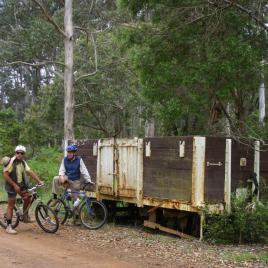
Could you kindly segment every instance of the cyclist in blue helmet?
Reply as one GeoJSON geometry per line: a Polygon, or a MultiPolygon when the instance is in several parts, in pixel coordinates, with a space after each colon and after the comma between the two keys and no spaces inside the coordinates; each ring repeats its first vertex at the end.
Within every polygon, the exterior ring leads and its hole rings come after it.
{"type": "MultiPolygon", "coordinates": [[[[94,184],[91,179],[91,177],[81,157],[76,155],[77,151],[77,146],[74,144],[72,144],[67,146],[66,150],[67,152],[67,156],[62,160],[61,165],[59,169],[59,174],[53,178],[52,188],[52,192],[54,200],[56,200],[60,187],[61,187],[65,184],[67,184],[70,189],[75,191],[80,190],[82,184],[90,182],[90,183],[94,184]]],[[[53,202],[52,205],[53,207],[53,202]]]]}

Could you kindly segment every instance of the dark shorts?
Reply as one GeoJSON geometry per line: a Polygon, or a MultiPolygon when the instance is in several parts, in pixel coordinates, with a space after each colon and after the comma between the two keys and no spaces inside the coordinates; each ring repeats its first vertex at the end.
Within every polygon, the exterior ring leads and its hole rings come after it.
{"type": "MultiPolygon", "coordinates": [[[[16,198],[17,193],[16,192],[12,186],[7,183],[5,185],[5,189],[7,193],[9,199],[10,198],[16,198]]],[[[21,192],[23,192],[27,191],[28,187],[28,186],[23,183],[19,183],[21,184],[18,184],[20,188],[21,192]]]]}

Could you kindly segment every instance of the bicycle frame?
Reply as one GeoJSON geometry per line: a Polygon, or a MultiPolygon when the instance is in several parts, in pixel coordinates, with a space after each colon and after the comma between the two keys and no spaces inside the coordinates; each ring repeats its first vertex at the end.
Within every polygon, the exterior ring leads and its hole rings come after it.
{"type": "MultiPolygon", "coordinates": [[[[88,200],[87,195],[85,191],[71,191],[65,190],[64,192],[59,199],[60,199],[65,203],[67,204],[68,210],[73,216],[74,211],[77,210],[78,210],[83,203],[86,202],[88,203],[88,200]],[[80,203],[77,207],[71,207],[71,200],[68,198],[73,196],[82,197],[82,199],[80,203]]],[[[88,208],[88,205],[87,206],[88,208]]]]}
{"type": "MultiPolygon", "coordinates": [[[[17,205],[14,206],[14,210],[17,215],[19,216],[19,220],[22,221],[23,221],[24,216],[29,212],[29,210],[34,202],[36,201],[34,200],[38,200],[37,188],[44,186],[42,185],[37,185],[27,190],[27,193],[31,194],[30,195],[31,200],[29,204],[24,211],[21,211],[19,210],[17,205]]],[[[42,203],[41,199],[40,201],[39,199],[39,203],[42,203]]],[[[23,200],[21,197],[22,202],[23,204],[23,200]]]]}

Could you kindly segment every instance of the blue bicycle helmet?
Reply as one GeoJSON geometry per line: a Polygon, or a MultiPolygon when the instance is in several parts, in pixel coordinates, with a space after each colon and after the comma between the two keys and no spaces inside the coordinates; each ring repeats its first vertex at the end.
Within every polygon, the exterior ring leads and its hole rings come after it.
{"type": "Polygon", "coordinates": [[[76,145],[72,144],[73,145],[68,145],[66,149],[67,152],[76,152],[77,150],[77,149],[76,145]]]}

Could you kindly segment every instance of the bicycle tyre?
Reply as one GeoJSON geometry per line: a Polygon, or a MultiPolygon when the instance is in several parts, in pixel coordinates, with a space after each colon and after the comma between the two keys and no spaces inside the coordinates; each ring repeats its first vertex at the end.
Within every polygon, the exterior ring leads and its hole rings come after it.
{"type": "Polygon", "coordinates": [[[81,222],[85,227],[91,230],[95,230],[100,228],[105,224],[108,215],[106,207],[102,202],[88,198],[81,206],[80,208],[79,215],[81,222]]]}
{"type": "Polygon", "coordinates": [[[36,206],[35,213],[36,220],[38,224],[45,232],[50,233],[56,233],[59,227],[59,222],[56,214],[54,210],[48,206],[44,204],[39,204],[36,206]],[[50,227],[51,225],[51,229],[47,228],[45,224],[47,222],[50,227]]]}
{"type": "Polygon", "coordinates": [[[54,210],[57,215],[58,219],[60,224],[64,224],[66,221],[68,217],[68,210],[66,206],[66,205],[63,200],[59,199],[55,199],[51,198],[47,203],[48,206],[54,210]],[[51,202],[55,200],[56,200],[56,202],[55,206],[51,207],[51,202]]]}
{"type": "MultiPolygon", "coordinates": [[[[7,225],[6,218],[5,219],[5,214],[7,206],[7,201],[2,201],[4,202],[0,202],[0,226],[5,229],[6,229],[7,225]]],[[[19,223],[19,216],[17,214],[17,209],[15,205],[13,213],[12,221],[11,225],[14,230],[18,225],[19,223]]]]}

